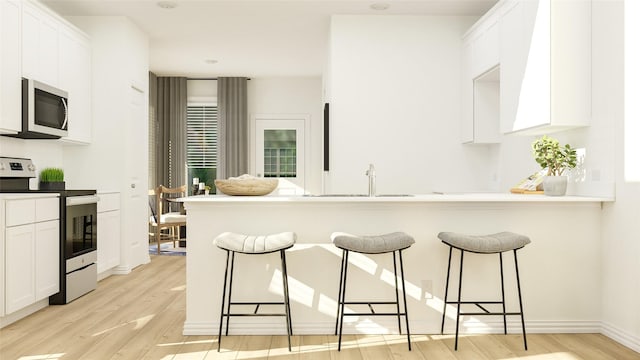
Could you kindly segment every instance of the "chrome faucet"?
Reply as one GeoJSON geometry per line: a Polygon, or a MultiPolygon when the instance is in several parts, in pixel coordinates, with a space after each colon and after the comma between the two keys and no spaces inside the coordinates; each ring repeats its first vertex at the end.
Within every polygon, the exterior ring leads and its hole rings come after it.
{"type": "Polygon", "coordinates": [[[375,169],[373,164],[369,164],[369,168],[365,173],[368,177],[368,186],[369,184],[368,191],[368,197],[372,197],[376,195],[375,176],[375,169]]]}

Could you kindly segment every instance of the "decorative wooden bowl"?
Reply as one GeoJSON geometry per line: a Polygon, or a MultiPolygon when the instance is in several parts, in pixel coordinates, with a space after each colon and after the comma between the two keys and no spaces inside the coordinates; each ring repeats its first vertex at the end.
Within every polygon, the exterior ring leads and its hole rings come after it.
{"type": "Polygon", "coordinates": [[[249,179],[239,179],[215,180],[215,185],[218,190],[226,195],[243,196],[260,196],[269,194],[278,186],[278,179],[251,178],[249,179]]]}

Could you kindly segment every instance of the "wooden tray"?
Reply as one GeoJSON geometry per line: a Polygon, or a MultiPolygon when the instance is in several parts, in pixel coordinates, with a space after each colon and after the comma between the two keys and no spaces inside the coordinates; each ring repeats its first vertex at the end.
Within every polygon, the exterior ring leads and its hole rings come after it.
{"type": "Polygon", "coordinates": [[[215,181],[215,185],[218,190],[226,195],[241,196],[260,196],[269,194],[278,186],[278,179],[252,179],[222,180],[220,179],[215,181]]]}
{"type": "Polygon", "coordinates": [[[511,193],[518,194],[544,194],[544,191],[542,190],[534,190],[536,191],[530,190],[525,190],[517,188],[511,188],[510,191],[511,193]]]}

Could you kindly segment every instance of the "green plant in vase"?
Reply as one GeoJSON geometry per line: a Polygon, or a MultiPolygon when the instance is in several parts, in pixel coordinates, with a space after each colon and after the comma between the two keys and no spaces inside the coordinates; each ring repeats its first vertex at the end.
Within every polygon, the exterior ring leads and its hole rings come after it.
{"type": "Polygon", "coordinates": [[[576,150],[568,144],[561,146],[558,140],[545,135],[537,139],[532,144],[533,154],[535,161],[540,165],[542,169],[547,169],[547,174],[543,182],[543,186],[546,195],[557,196],[565,195],[567,184],[567,176],[563,175],[566,169],[571,169],[576,167],[577,163],[577,159],[576,150]]]}
{"type": "Polygon", "coordinates": [[[40,172],[39,179],[39,186],[40,190],[65,190],[64,171],[59,168],[45,168],[40,172]]]}

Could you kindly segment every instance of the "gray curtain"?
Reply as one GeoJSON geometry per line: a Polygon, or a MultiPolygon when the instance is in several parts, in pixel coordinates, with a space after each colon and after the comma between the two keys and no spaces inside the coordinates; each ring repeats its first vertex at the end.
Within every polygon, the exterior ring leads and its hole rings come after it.
{"type": "MultiPolygon", "coordinates": [[[[169,187],[177,187],[185,184],[186,150],[187,89],[187,79],[183,77],[157,77],[156,81],[155,128],[155,182],[154,186],[163,185],[169,187]]],[[[154,93],[154,89],[150,89],[150,94],[154,93]]]]}
{"type": "Polygon", "coordinates": [[[218,156],[217,179],[223,179],[248,173],[248,132],[247,99],[247,78],[241,77],[219,77],[217,82],[218,88],[218,156]]]}

